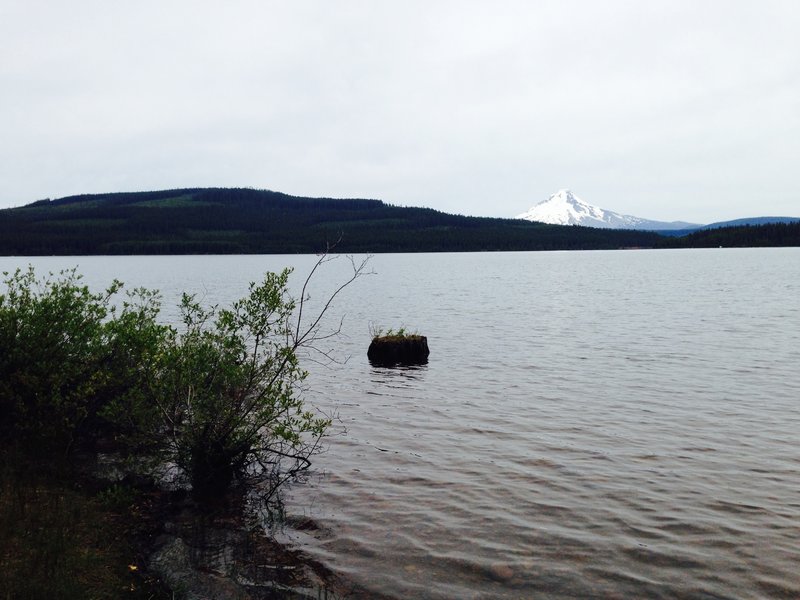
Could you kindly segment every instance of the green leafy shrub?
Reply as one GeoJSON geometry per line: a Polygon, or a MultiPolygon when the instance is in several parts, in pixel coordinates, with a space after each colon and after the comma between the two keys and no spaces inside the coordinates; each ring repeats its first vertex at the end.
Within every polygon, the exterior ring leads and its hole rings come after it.
{"type": "Polygon", "coordinates": [[[26,271],[18,270],[12,275],[5,273],[5,293],[0,294],[0,426],[5,439],[18,442],[29,451],[42,453],[67,452],[77,437],[86,432],[87,426],[94,420],[103,401],[104,389],[109,382],[109,374],[103,367],[106,361],[106,333],[104,321],[109,316],[109,300],[121,288],[117,281],[103,294],[92,294],[74,270],[61,272],[59,277],[36,278],[33,268],[26,271]]]}
{"type": "MultiPolygon", "coordinates": [[[[299,302],[290,297],[287,286],[290,270],[267,274],[260,284],[251,284],[248,295],[226,309],[205,308],[192,296],[184,295],[181,302],[182,328],[159,324],[160,295],[141,288],[128,293],[118,310],[112,300],[123,286],[116,280],[104,294],[91,294],[74,270],[38,280],[32,269],[5,277],[6,291],[0,295],[0,417],[5,441],[35,452],[68,451],[77,442],[112,437],[142,463],[176,466],[200,499],[221,496],[235,480],[268,482],[267,497],[285,480],[308,466],[331,420],[305,408],[298,387],[307,374],[299,365],[298,350],[319,341],[320,322],[336,294],[362,274],[366,261],[353,266],[353,276],[334,292],[319,313],[306,322],[303,317],[307,278],[299,302]]],[[[311,274],[329,258],[321,257],[311,274]]]]}
{"type": "Polygon", "coordinates": [[[110,406],[107,415],[121,423],[136,415],[133,428],[143,446],[157,449],[161,464],[175,463],[188,478],[196,495],[202,498],[214,497],[226,490],[234,480],[266,480],[275,477],[278,463],[289,464],[288,473],[306,467],[330,420],[305,409],[297,387],[307,374],[299,365],[297,350],[304,342],[295,325],[293,318],[297,305],[287,292],[289,269],[279,274],[268,273],[262,283],[250,286],[249,294],[228,309],[203,308],[193,296],[184,295],[181,302],[182,330],[170,329],[161,341],[161,351],[150,359],[143,388],[133,389],[110,406]]]}

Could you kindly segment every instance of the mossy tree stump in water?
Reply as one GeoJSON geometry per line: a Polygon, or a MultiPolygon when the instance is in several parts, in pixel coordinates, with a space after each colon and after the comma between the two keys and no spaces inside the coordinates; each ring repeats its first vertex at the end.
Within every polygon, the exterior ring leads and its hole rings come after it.
{"type": "Polygon", "coordinates": [[[419,365],[428,363],[429,350],[426,336],[414,334],[406,334],[401,332],[400,334],[377,335],[373,338],[368,350],[368,357],[371,363],[378,366],[411,365],[419,365]]]}

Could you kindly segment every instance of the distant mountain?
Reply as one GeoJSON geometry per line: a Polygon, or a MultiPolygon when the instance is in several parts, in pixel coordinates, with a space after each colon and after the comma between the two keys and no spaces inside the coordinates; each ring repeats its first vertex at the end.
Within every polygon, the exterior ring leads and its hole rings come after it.
{"type": "Polygon", "coordinates": [[[670,237],[681,237],[690,235],[697,232],[727,228],[736,228],[759,227],[767,225],[780,224],[791,224],[800,222],[800,218],[794,217],[767,217],[755,217],[736,219],[683,229],[665,230],[656,230],[659,234],[670,237]]]}
{"type": "Polygon", "coordinates": [[[713,229],[725,227],[750,226],[756,226],[777,223],[792,223],[800,221],[800,218],[796,217],[791,217],[767,216],[765,217],[758,217],[744,218],[708,224],[698,228],[704,230],[709,229],[713,229]]]}
{"type": "Polygon", "coordinates": [[[0,210],[0,255],[173,254],[202,254],[317,253],[336,241],[338,253],[502,251],[605,249],[656,246],[663,239],[658,234],[641,231],[604,230],[581,227],[562,227],[512,219],[481,218],[449,214],[427,208],[393,206],[378,200],[314,198],[298,197],[267,190],[241,189],[195,188],[146,192],[85,195],[36,202],[22,207],[0,210]]]}
{"type": "Polygon", "coordinates": [[[554,225],[518,219],[501,219],[455,215],[420,207],[396,207],[377,200],[296,197],[274,191],[234,188],[196,188],[159,191],[72,196],[55,200],[42,200],[19,208],[0,209],[0,256],[146,254],[261,254],[318,253],[337,241],[337,253],[514,251],[741,246],[800,246],[800,222],[734,227],[706,230],[682,237],[665,237],[663,232],[554,225]]]}
{"type": "Polygon", "coordinates": [[[624,215],[589,204],[580,199],[569,190],[563,189],[552,195],[546,200],[537,204],[526,212],[515,218],[550,224],[569,225],[578,225],[597,228],[616,229],[649,230],[653,231],[695,229],[701,225],[683,222],[660,222],[629,215],[624,215]]]}
{"type": "Polygon", "coordinates": [[[658,247],[665,248],[695,248],[750,247],[777,247],[800,246],[800,218],[789,222],[773,222],[764,224],[744,225],[707,228],[703,228],[679,237],[665,237],[658,247]]]}

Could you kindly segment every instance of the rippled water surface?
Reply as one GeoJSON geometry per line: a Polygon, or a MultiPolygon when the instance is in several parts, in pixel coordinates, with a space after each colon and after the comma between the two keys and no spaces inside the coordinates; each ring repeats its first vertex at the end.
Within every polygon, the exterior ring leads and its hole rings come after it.
{"type": "MultiPolygon", "coordinates": [[[[345,314],[344,331],[330,346],[351,360],[328,368],[311,364],[308,398],[324,410],[338,410],[339,427],[308,484],[290,489],[288,512],[314,520],[318,529],[285,532],[288,539],[340,574],[363,594],[410,598],[800,598],[800,249],[713,250],[466,254],[376,255],[370,262],[376,273],[350,286],[333,309],[334,318],[345,314]],[[430,364],[413,370],[374,368],[366,360],[370,322],[383,327],[407,326],[429,337],[430,364]]],[[[182,289],[197,291],[210,302],[226,302],[241,296],[262,271],[292,264],[303,274],[313,263],[314,257],[157,257],[45,259],[0,259],[1,268],[29,262],[48,268],[78,264],[92,285],[106,285],[112,277],[163,290],[169,305],[182,289]]],[[[311,292],[314,304],[348,271],[345,260],[325,267],[311,292]]]]}

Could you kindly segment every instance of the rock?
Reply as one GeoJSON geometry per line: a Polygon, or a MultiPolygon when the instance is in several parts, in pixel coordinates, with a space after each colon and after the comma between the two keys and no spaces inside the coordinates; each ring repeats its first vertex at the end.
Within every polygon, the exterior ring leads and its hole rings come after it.
{"type": "Polygon", "coordinates": [[[179,592],[186,600],[225,599],[241,599],[250,597],[243,589],[230,579],[213,573],[198,571],[192,561],[190,549],[181,538],[175,538],[150,558],[150,569],[161,577],[166,584],[173,590],[179,592]]]}
{"type": "Polygon", "coordinates": [[[373,338],[368,350],[368,358],[373,365],[380,366],[409,365],[419,365],[428,363],[429,350],[426,337],[419,335],[411,335],[409,336],[385,336],[373,338]]]}
{"type": "Polygon", "coordinates": [[[193,577],[193,567],[191,561],[189,547],[179,538],[170,538],[172,539],[150,558],[150,568],[157,574],[173,589],[183,589],[193,577]]]}
{"type": "Polygon", "coordinates": [[[489,569],[489,573],[491,577],[497,581],[501,581],[502,582],[511,580],[514,576],[514,572],[512,568],[505,564],[498,564],[492,565],[489,569]]]}

